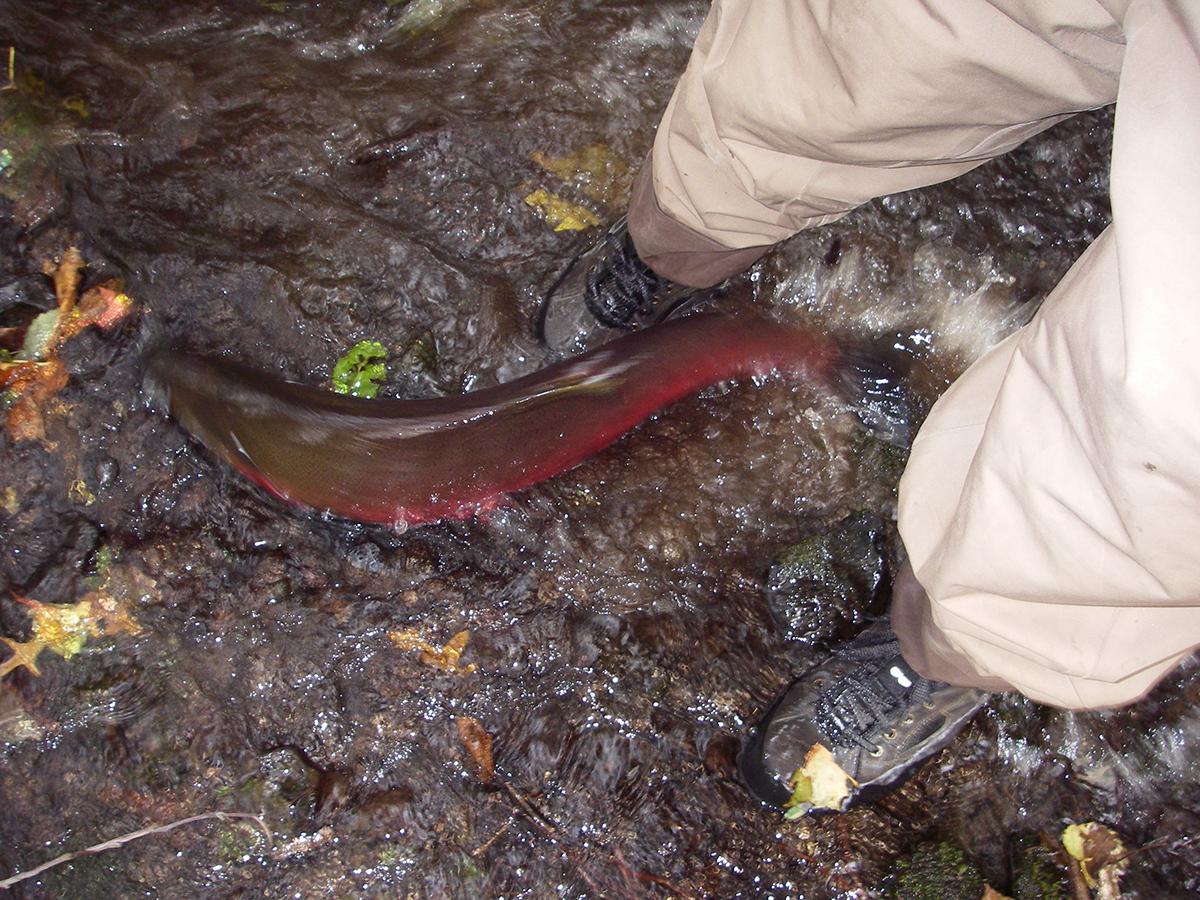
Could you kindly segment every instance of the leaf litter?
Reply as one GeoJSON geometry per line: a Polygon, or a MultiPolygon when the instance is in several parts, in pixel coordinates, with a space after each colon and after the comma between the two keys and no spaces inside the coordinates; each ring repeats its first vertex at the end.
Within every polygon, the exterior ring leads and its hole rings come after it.
{"type": "Polygon", "coordinates": [[[111,330],[127,316],[134,306],[132,299],[124,293],[119,280],[111,280],[95,286],[80,295],[85,261],[77,248],[71,246],[57,263],[44,262],[43,271],[53,282],[58,306],[34,317],[27,326],[21,350],[0,362],[0,386],[5,392],[5,425],[14,442],[37,441],[52,447],[46,436],[46,421],[49,416],[63,413],[66,408],[56,397],[68,383],[69,376],[58,354],[63,345],[89,327],[111,330]]]}
{"type": "Polygon", "coordinates": [[[794,792],[785,805],[785,817],[791,819],[799,818],[811,810],[841,810],[857,782],[842,769],[828,748],[817,743],[809,751],[802,766],[796,770],[787,782],[794,792]]]}
{"type": "Polygon", "coordinates": [[[1064,849],[1076,866],[1088,889],[1095,891],[1099,900],[1120,900],[1120,880],[1127,867],[1129,854],[1117,833],[1104,825],[1093,821],[1079,824],[1073,824],[1064,829],[1060,839],[1064,849]]]}
{"type": "Polygon", "coordinates": [[[388,638],[399,649],[409,651],[415,650],[421,652],[419,658],[422,663],[445,672],[459,674],[470,674],[476,670],[476,664],[460,665],[460,660],[471,635],[468,630],[460,630],[442,647],[430,642],[416,627],[388,632],[388,638]]]}
{"type": "Polygon", "coordinates": [[[26,641],[18,641],[5,637],[0,639],[11,650],[11,655],[0,663],[0,678],[22,666],[36,676],[42,675],[36,662],[42,651],[47,650],[67,660],[79,653],[90,639],[124,634],[137,635],[143,631],[132,610],[133,603],[146,602],[157,597],[157,587],[153,579],[134,568],[111,569],[100,585],[74,604],[53,604],[15,595],[15,599],[29,609],[32,637],[26,641]]]}

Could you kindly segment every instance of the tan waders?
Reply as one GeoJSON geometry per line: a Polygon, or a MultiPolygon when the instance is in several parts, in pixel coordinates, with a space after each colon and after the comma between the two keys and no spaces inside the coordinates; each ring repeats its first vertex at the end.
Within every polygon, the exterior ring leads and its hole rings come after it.
{"type": "Polygon", "coordinates": [[[980,358],[939,401],[918,435],[901,485],[899,526],[914,572],[900,579],[892,622],[909,663],[927,677],[988,689],[1010,686],[1039,701],[1075,709],[1131,703],[1200,644],[1200,240],[1200,0],[716,0],[660,127],[650,163],[636,186],[628,224],[639,253],[660,275],[698,288],[719,282],[798,230],[830,222],[873,197],[935,183],[965,172],[1076,111],[1117,102],[1111,177],[1113,222],[1068,272],[1031,323],[980,358]]]}

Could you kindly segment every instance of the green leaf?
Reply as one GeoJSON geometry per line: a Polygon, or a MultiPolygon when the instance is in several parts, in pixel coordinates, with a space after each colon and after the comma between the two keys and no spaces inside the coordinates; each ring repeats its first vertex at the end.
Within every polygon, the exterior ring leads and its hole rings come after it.
{"type": "Polygon", "coordinates": [[[387,371],[385,363],[388,354],[382,343],[375,341],[360,341],[336,362],[332,374],[332,388],[334,392],[364,398],[373,398],[377,395],[380,383],[386,379],[387,371]]]}
{"type": "Polygon", "coordinates": [[[785,809],[791,809],[800,805],[811,803],[813,795],[813,787],[811,778],[798,769],[787,782],[793,789],[792,796],[785,805],[785,809]]]}
{"type": "Polygon", "coordinates": [[[27,329],[21,354],[24,359],[33,360],[43,360],[50,349],[50,341],[53,336],[59,317],[59,309],[55,308],[38,315],[31,321],[27,329]]]}

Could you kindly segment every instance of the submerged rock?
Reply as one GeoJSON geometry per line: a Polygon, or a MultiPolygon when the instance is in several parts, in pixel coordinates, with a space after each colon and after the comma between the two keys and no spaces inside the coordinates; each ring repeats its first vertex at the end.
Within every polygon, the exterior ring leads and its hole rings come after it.
{"type": "Polygon", "coordinates": [[[812,643],[825,643],[839,636],[844,626],[860,623],[878,596],[885,581],[884,522],[869,513],[859,512],[847,517],[831,529],[813,535],[789,547],[775,560],[768,573],[766,592],[768,604],[787,639],[812,643]]]}

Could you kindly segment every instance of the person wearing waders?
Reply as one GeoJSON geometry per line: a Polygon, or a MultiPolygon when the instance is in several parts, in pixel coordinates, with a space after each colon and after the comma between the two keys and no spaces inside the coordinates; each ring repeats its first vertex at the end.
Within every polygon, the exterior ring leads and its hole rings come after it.
{"type": "Polygon", "coordinates": [[[1200,0],[716,0],[702,27],[621,221],[550,291],[538,320],[542,338],[556,349],[576,348],[587,336],[645,325],[691,290],[717,286],[793,233],[832,222],[871,198],[933,184],[966,172],[1074,113],[1116,102],[1111,169],[1112,222],[1078,259],[1027,325],[982,356],[942,396],[917,434],[899,489],[898,528],[908,558],[895,580],[890,614],[791,684],[759,725],[739,756],[742,775],[755,796],[776,806],[789,800],[789,779],[820,744],[857,784],[842,807],[898,783],[960,731],[993,691],[1016,690],[1038,702],[1069,709],[1115,708],[1136,701],[1200,644],[1200,30],[1200,0]]]}

